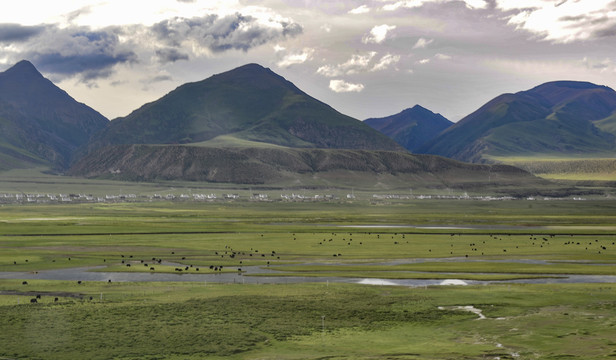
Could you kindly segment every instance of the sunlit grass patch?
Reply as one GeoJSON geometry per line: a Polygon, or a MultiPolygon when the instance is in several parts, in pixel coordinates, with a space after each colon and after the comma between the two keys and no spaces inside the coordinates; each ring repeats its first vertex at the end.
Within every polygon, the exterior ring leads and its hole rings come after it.
{"type": "Polygon", "coordinates": [[[570,180],[581,181],[585,180],[600,181],[616,181],[616,159],[612,158],[588,157],[590,158],[576,157],[562,157],[545,155],[547,156],[519,157],[489,157],[490,160],[519,167],[543,178],[557,180],[570,180]]]}

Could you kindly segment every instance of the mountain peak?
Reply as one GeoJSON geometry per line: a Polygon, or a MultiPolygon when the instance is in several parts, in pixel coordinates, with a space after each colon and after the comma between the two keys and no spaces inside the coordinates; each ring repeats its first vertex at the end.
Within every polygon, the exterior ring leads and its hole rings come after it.
{"type": "Polygon", "coordinates": [[[615,93],[612,89],[606,86],[598,85],[589,82],[575,81],[555,81],[542,84],[527,91],[521,92],[534,96],[538,95],[540,96],[549,102],[550,106],[567,102],[578,96],[593,93],[615,93]]]}
{"type": "Polygon", "coordinates": [[[580,81],[562,80],[560,81],[554,81],[545,83],[537,86],[530,90],[529,91],[531,92],[539,90],[548,89],[563,88],[579,90],[598,89],[609,89],[608,87],[594,84],[590,82],[580,81]]]}
{"type": "Polygon", "coordinates": [[[211,140],[222,135],[233,136],[239,139],[290,147],[303,147],[400,150],[399,146],[390,139],[357,120],[339,113],[329,106],[307,95],[286,79],[261,65],[250,63],[197,82],[182,85],[163,97],[136,110],[126,117],[114,120],[109,128],[90,146],[90,150],[103,146],[118,144],[170,144],[199,143],[211,140]],[[137,129],[153,129],[146,132],[137,129]]]}
{"type": "Polygon", "coordinates": [[[434,113],[426,108],[421,106],[417,104],[411,108],[409,108],[401,112],[401,114],[415,114],[418,116],[422,116],[420,115],[426,116],[441,115],[439,114],[434,113]]]}
{"type": "Polygon", "coordinates": [[[373,118],[364,120],[366,124],[386,135],[391,138],[411,152],[419,149],[422,145],[453,124],[453,123],[446,119],[441,114],[436,114],[420,105],[416,105],[411,108],[408,108],[397,114],[381,118],[373,118]]]}
{"type": "Polygon", "coordinates": [[[270,69],[255,63],[250,63],[213,76],[212,78],[227,84],[231,84],[231,83],[240,85],[243,84],[247,85],[252,84],[262,84],[259,86],[265,88],[273,86],[276,87],[281,85],[286,88],[290,88],[295,91],[299,91],[294,85],[281,76],[277,74],[270,69]]]}
{"type": "Polygon", "coordinates": [[[536,156],[572,154],[598,154],[612,152],[616,147],[613,129],[614,115],[616,115],[616,93],[608,87],[580,81],[555,81],[542,84],[531,89],[513,94],[503,94],[491,100],[476,111],[469,115],[421,149],[420,152],[450,157],[458,160],[476,162],[490,161],[490,156],[536,156]]]}
{"type": "Polygon", "coordinates": [[[33,70],[38,72],[33,64],[29,61],[24,59],[16,63],[12,68],[16,69],[20,68],[21,69],[28,69],[33,70]]]}
{"type": "MultiPolygon", "coordinates": [[[[9,143],[11,148],[16,149],[28,158],[35,159],[34,163],[39,164],[43,162],[59,168],[68,167],[74,150],[87,142],[93,133],[105,127],[108,121],[99,113],[83,104],[77,102],[64,91],[40,74],[33,64],[24,59],[5,71],[0,73],[0,117],[3,121],[3,129],[0,133],[0,157],[4,158],[2,146],[9,143]]],[[[21,155],[15,160],[14,164],[23,164],[21,155]]],[[[29,159],[25,162],[33,163],[29,159]]],[[[8,167],[12,166],[10,160],[8,167]]],[[[14,156],[9,153],[9,158],[14,156]]]]}
{"type": "Polygon", "coordinates": [[[48,97],[52,94],[63,92],[41,74],[32,63],[26,60],[22,60],[3,72],[0,72],[0,97],[4,99],[22,99],[19,101],[24,101],[29,97],[38,97],[43,96],[48,97]]]}
{"type": "Polygon", "coordinates": [[[234,70],[240,70],[269,70],[269,69],[257,63],[249,63],[238,67],[234,70]]]}
{"type": "Polygon", "coordinates": [[[40,73],[32,63],[26,60],[21,60],[13,66],[5,71],[6,72],[0,74],[5,77],[11,77],[15,76],[22,77],[31,77],[35,76],[38,77],[43,78],[42,74],[40,73]]]}
{"type": "Polygon", "coordinates": [[[258,64],[254,63],[248,63],[250,64],[243,65],[234,69],[221,73],[214,76],[235,77],[249,77],[263,75],[277,75],[273,71],[258,64]]]}

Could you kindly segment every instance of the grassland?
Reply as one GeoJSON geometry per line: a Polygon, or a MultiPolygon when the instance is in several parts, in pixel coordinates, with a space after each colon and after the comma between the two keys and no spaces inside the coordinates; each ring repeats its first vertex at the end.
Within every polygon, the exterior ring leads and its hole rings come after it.
{"type": "Polygon", "coordinates": [[[103,204],[0,205],[0,272],[27,274],[27,279],[0,279],[0,359],[204,359],[497,359],[603,359],[616,355],[616,284],[608,283],[529,284],[498,281],[571,276],[612,276],[616,274],[616,203],[608,199],[583,201],[561,200],[557,201],[395,200],[381,201],[368,200],[312,202],[159,202],[103,204]],[[224,266],[224,271],[236,273],[240,267],[259,266],[283,276],[326,277],[333,281],[295,284],[218,284],[214,282],[128,282],[40,280],[36,274],[47,270],[97,266],[105,271],[171,273],[178,265],[156,264],[152,259],[190,267],[182,274],[216,274],[210,266],[224,266]],[[373,286],[335,282],[350,278],[487,280],[491,282],[468,286],[373,286]],[[37,303],[29,302],[38,295],[37,303]]]}
{"type": "MultiPolygon", "coordinates": [[[[364,286],[343,284],[247,285],[149,284],[101,284],[89,283],[75,291],[85,294],[83,299],[61,297],[57,303],[52,300],[55,295],[43,296],[41,304],[9,304],[14,298],[3,297],[1,342],[3,356],[11,358],[50,359],[84,358],[99,359],[192,359],[209,358],[256,359],[317,359],[327,357],[337,359],[434,359],[531,358],[606,358],[614,353],[614,295],[616,288],[612,285],[500,285],[457,288],[447,287],[412,288],[364,286]],[[460,306],[471,306],[482,311],[483,319],[468,311],[458,310],[460,306]]],[[[76,288],[75,284],[35,282],[34,286],[52,293],[58,289],[76,288]]],[[[10,287],[10,283],[2,282],[2,288],[10,287]]]]}
{"type": "Polygon", "coordinates": [[[616,181],[616,160],[612,153],[610,157],[586,157],[582,156],[578,157],[565,157],[553,155],[524,157],[487,157],[489,160],[514,166],[521,168],[543,178],[554,180],[585,181],[607,181],[612,182],[616,181]]]}

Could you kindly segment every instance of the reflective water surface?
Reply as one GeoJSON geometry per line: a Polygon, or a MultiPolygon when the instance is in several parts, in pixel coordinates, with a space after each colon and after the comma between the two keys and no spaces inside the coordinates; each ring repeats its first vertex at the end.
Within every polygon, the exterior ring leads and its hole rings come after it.
{"type": "MultiPolygon", "coordinates": [[[[106,267],[72,268],[40,271],[36,272],[0,272],[0,279],[22,279],[27,280],[31,279],[77,281],[128,282],[196,282],[266,284],[304,283],[321,282],[330,282],[353,283],[377,285],[418,286],[441,285],[470,285],[479,284],[502,283],[550,284],[565,283],[616,283],[616,276],[610,275],[557,275],[557,277],[534,279],[524,279],[500,281],[488,281],[460,280],[455,278],[455,274],[451,274],[451,279],[444,280],[440,279],[396,279],[325,277],[277,276],[277,271],[256,266],[242,267],[243,273],[195,274],[120,272],[105,272],[100,270],[106,267]],[[260,276],[246,276],[251,274],[260,274],[260,276]]],[[[402,263],[402,261],[388,263],[402,263]]]]}

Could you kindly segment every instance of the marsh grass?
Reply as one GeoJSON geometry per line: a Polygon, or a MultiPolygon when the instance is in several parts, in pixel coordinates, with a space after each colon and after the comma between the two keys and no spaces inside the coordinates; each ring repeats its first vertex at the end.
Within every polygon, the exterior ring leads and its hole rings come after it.
{"type": "MultiPolygon", "coordinates": [[[[64,298],[57,303],[43,301],[37,304],[8,304],[15,296],[3,296],[0,329],[1,356],[36,359],[109,358],[132,359],[218,358],[247,359],[270,358],[285,359],[331,357],[348,358],[410,358],[423,359],[505,357],[517,352],[523,358],[568,356],[579,359],[610,355],[616,330],[614,300],[616,289],[612,284],[510,285],[410,288],[340,284],[249,285],[200,285],[181,283],[148,283],[112,284],[86,283],[78,288],[84,299],[64,298]],[[471,305],[481,310],[487,319],[479,320],[477,315],[463,311],[438,309],[471,305]],[[103,300],[88,298],[103,292],[103,300]]],[[[40,281],[32,285],[49,292],[78,286],[66,282],[40,281]]],[[[12,287],[11,281],[3,280],[0,285],[3,289],[12,287]]]]}

